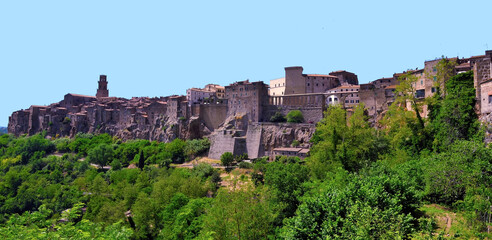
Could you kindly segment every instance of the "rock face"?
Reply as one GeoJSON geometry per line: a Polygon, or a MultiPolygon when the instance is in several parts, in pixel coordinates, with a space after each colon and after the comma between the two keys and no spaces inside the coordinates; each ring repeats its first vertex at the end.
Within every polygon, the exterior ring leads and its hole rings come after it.
{"type": "Polygon", "coordinates": [[[210,136],[211,142],[211,147],[209,153],[209,157],[215,159],[219,159],[224,152],[230,152],[236,155],[247,153],[250,158],[255,158],[274,155],[273,150],[275,148],[291,146],[292,142],[296,140],[304,147],[309,147],[309,142],[315,130],[315,124],[272,123],[261,123],[249,122],[245,116],[241,115],[228,118],[222,127],[214,131],[210,136]]]}
{"type": "Polygon", "coordinates": [[[188,107],[184,96],[177,96],[154,98],[141,97],[129,99],[112,97],[97,97],[72,94],[66,94],[63,101],[46,106],[32,106],[28,109],[14,112],[9,119],[8,132],[18,136],[24,134],[31,135],[45,130],[48,136],[65,136],[72,137],[79,132],[90,133],[108,133],[126,140],[131,139],[143,139],[163,141],[170,141],[176,138],[188,139],[199,138],[209,134],[211,130],[207,127],[198,114],[193,113],[192,108],[188,107]]]}

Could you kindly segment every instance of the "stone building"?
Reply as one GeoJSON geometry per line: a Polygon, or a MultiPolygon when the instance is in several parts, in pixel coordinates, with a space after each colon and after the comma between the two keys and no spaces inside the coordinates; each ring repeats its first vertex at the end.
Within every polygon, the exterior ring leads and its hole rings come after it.
{"type": "Polygon", "coordinates": [[[263,116],[263,111],[269,100],[268,95],[268,86],[261,81],[255,82],[249,82],[249,80],[242,81],[236,82],[225,87],[225,97],[228,103],[228,116],[242,115],[246,114],[252,122],[259,122],[264,121],[263,116]]]}
{"type": "Polygon", "coordinates": [[[338,70],[340,71],[336,71],[329,73],[329,75],[337,77],[341,85],[357,85],[359,84],[357,75],[351,72],[350,72],[343,70],[338,70]]]}
{"type": "Polygon", "coordinates": [[[108,97],[109,95],[109,91],[107,88],[107,84],[108,84],[107,80],[107,76],[105,75],[100,75],[100,78],[98,83],[98,87],[96,95],[97,99],[98,98],[108,97]]]}
{"type": "Polygon", "coordinates": [[[285,91],[285,78],[277,78],[279,79],[270,80],[269,91],[269,95],[272,96],[280,96],[284,95],[285,91]]]}
{"type": "Polygon", "coordinates": [[[213,98],[222,99],[225,97],[225,88],[219,85],[215,84],[208,84],[203,88],[193,88],[187,89],[186,94],[186,99],[190,105],[194,104],[198,104],[203,102],[207,99],[213,98]]]}
{"type": "Polygon", "coordinates": [[[323,93],[327,90],[341,85],[341,80],[348,84],[353,83],[358,84],[357,76],[351,72],[341,71],[333,72],[337,75],[315,74],[303,74],[303,69],[301,66],[285,67],[285,77],[276,79],[270,81],[270,89],[269,96],[277,96],[298,94],[317,93],[323,93]]]}
{"type": "Polygon", "coordinates": [[[360,100],[359,94],[360,86],[356,85],[347,84],[325,91],[328,96],[326,99],[326,103],[327,105],[336,104],[342,104],[343,107],[347,108],[351,108],[359,104],[360,100]]]}
{"type": "Polygon", "coordinates": [[[369,119],[372,123],[375,123],[389,107],[394,101],[395,96],[394,91],[396,87],[399,83],[398,77],[402,74],[394,74],[392,78],[383,78],[370,82],[366,84],[360,84],[359,97],[359,101],[364,103],[365,107],[368,111],[369,119]]]}

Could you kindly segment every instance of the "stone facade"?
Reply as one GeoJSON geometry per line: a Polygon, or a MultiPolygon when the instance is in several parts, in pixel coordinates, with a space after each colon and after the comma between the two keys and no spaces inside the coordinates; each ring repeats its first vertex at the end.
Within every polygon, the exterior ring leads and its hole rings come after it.
{"type": "Polygon", "coordinates": [[[105,75],[100,75],[100,79],[98,83],[98,87],[96,95],[97,99],[98,98],[108,97],[109,95],[109,91],[107,88],[107,76],[105,75]]]}
{"type": "Polygon", "coordinates": [[[262,82],[249,82],[249,80],[236,82],[225,87],[225,97],[228,102],[228,116],[242,115],[246,115],[248,119],[254,122],[260,122],[264,121],[263,116],[263,111],[264,107],[268,104],[268,86],[262,82]]]}
{"type": "Polygon", "coordinates": [[[290,95],[312,93],[322,93],[329,89],[337,87],[343,84],[358,84],[357,75],[346,71],[341,71],[331,72],[336,75],[314,74],[303,74],[303,69],[301,66],[285,67],[285,77],[276,79],[270,81],[270,96],[290,95]]]}
{"type": "Polygon", "coordinates": [[[193,88],[187,89],[186,94],[186,99],[190,105],[193,104],[199,104],[211,98],[223,99],[225,96],[225,88],[219,85],[215,84],[208,84],[203,88],[193,88]]]}

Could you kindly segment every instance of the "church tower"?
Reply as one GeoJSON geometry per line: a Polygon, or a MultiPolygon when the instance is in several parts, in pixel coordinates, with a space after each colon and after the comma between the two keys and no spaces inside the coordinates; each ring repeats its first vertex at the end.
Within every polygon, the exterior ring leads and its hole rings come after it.
{"type": "Polygon", "coordinates": [[[100,75],[100,79],[99,79],[97,92],[96,97],[98,98],[107,97],[109,96],[109,92],[107,88],[107,84],[108,84],[107,80],[107,76],[105,75],[100,75]]]}

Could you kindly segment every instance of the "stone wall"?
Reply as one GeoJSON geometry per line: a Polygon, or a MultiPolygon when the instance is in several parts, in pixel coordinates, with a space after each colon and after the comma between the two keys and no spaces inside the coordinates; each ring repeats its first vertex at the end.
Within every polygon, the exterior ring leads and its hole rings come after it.
{"type": "Polygon", "coordinates": [[[491,113],[492,111],[492,78],[491,80],[484,82],[480,84],[480,91],[481,91],[480,95],[479,95],[481,99],[479,99],[481,103],[481,115],[487,115],[491,113]]]}
{"type": "Polygon", "coordinates": [[[212,131],[220,126],[225,120],[227,116],[227,105],[225,104],[201,104],[203,105],[199,105],[199,110],[200,112],[199,117],[203,122],[207,128],[208,128],[212,131]]]}

